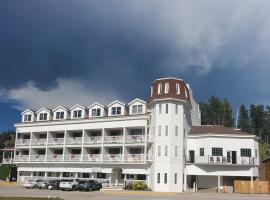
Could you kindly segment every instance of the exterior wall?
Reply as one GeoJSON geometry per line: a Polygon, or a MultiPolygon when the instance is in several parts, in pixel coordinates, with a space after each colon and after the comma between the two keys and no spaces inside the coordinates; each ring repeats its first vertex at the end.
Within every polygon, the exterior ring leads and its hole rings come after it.
{"type": "MultiPolygon", "coordinates": [[[[59,112],[64,112],[64,119],[66,119],[69,117],[67,110],[60,107],[60,108],[57,109],[53,111],[53,120],[59,120],[57,119],[56,118],[56,113],[59,112]]],[[[63,119],[59,119],[62,120],[63,120],[63,119]]]]}

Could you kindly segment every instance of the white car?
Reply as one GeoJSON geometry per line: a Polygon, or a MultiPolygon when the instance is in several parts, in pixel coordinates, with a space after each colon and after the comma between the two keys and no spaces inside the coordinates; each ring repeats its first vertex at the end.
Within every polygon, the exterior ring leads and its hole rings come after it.
{"type": "Polygon", "coordinates": [[[32,180],[26,180],[23,185],[25,188],[37,188],[39,186],[39,182],[42,180],[38,179],[34,179],[32,180]]]}
{"type": "Polygon", "coordinates": [[[78,189],[78,185],[79,181],[78,179],[69,179],[67,180],[61,180],[60,183],[59,188],[62,190],[72,190],[74,191],[78,189]]]}

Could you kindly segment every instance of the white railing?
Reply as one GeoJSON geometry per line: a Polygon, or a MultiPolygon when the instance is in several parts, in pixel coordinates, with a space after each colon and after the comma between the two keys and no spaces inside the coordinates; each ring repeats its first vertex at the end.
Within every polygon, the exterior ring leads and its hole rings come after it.
{"type": "Polygon", "coordinates": [[[123,141],[123,136],[122,135],[120,136],[105,136],[104,139],[104,143],[122,143],[123,141]]]}
{"type": "Polygon", "coordinates": [[[145,136],[143,135],[127,135],[126,138],[125,142],[126,141],[128,143],[143,143],[145,140],[145,136]]]}
{"type": "Polygon", "coordinates": [[[13,163],[13,159],[11,158],[3,158],[2,163],[3,164],[12,164],[13,163]]]}
{"type": "Polygon", "coordinates": [[[82,142],[82,137],[70,137],[72,138],[69,137],[67,138],[66,139],[66,144],[81,144],[82,142]]]}
{"type": "Polygon", "coordinates": [[[72,162],[77,162],[81,160],[81,154],[68,154],[66,155],[65,156],[65,161],[72,162]]]}
{"type": "Polygon", "coordinates": [[[38,139],[32,139],[32,145],[46,145],[47,139],[45,138],[42,138],[38,139]]]}
{"type": "Polygon", "coordinates": [[[15,162],[25,162],[29,161],[29,155],[16,155],[15,158],[15,162]]]}
{"type": "Polygon", "coordinates": [[[85,154],[83,158],[83,161],[88,162],[100,162],[101,160],[101,154],[85,154]]]}
{"type": "Polygon", "coordinates": [[[63,155],[61,154],[48,154],[47,157],[47,162],[62,162],[63,158],[63,155]]]}
{"type": "Polygon", "coordinates": [[[103,161],[106,162],[122,162],[122,154],[105,154],[103,157],[103,161]]]}
{"type": "Polygon", "coordinates": [[[30,139],[17,139],[16,141],[16,145],[19,146],[29,146],[30,144],[30,139]]]}
{"type": "Polygon", "coordinates": [[[144,162],[145,160],[145,156],[147,155],[143,154],[126,154],[125,157],[125,162],[131,162],[129,163],[140,162],[144,162]]]}
{"type": "Polygon", "coordinates": [[[45,155],[31,155],[30,157],[30,161],[37,162],[41,162],[45,161],[45,155]]]}
{"type": "Polygon", "coordinates": [[[87,144],[97,144],[102,143],[102,137],[100,136],[91,136],[89,137],[85,137],[84,139],[84,143],[87,144]]]}
{"type": "Polygon", "coordinates": [[[50,145],[60,145],[64,144],[64,138],[49,138],[48,143],[50,145]]]}

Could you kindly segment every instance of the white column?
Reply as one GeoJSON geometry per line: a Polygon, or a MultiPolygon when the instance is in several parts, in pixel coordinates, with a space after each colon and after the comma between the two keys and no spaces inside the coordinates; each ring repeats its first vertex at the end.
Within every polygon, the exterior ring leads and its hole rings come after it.
{"type": "Polygon", "coordinates": [[[122,129],[123,133],[122,135],[123,135],[122,152],[122,163],[124,163],[125,159],[125,143],[126,131],[126,127],[123,127],[123,131],[122,129]]]}
{"type": "Polygon", "coordinates": [[[14,155],[14,160],[15,162],[16,152],[17,144],[16,146],[18,135],[18,131],[16,129],[15,142],[14,155]]]}
{"type": "MultiPolygon", "coordinates": [[[[48,148],[48,143],[49,131],[47,131],[47,135],[46,144],[45,157],[45,164],[47,162],[48,148]]],[[[45,174],[46,176],[46,173],[45,174]]]]}
{"type": "Polygon", "coordinates": [[[106,129],[102,128],[102,137],[101,150],[101,164],[103,162],[104,150],[104,140],[105,134],[105,130],[106,129]]]}
{"type": "Polygon", "coordinates": [[[3,150],[2,155],[2,160],[4,160],[4,156],[5,154],[3,150]]]}
{"type": "Polygon", "coordinates": [[[218,180],[218,192],[220,192],[221,181],[220,180],[220,175],[217,176],[218,180]]]}
{"type": "Polygon", "coordinates": [[[33,132],[31,132],[30,135],[30,143],[29,152],[29,156],[28,161],[30,161],[32,152],[32,144],[33,132]]]}
{"type": "Polygon", "coordinates": [[[64,138],[63,151],[63,155],[62,162],[64,162],[65,156],[66,147],[65,149],[66,142],[67,132],[65,129],[64,134],[64,138]]]}
{"type": "Polygon", "coordinates": [[[83,129],[82,136],[82,142],[81,155],[81,164],[83,162],[84,150],[84,141],[85,133],[85,129],[83,129]]]}
{"type": "Polygon", "coordinates": [[[187,189],[187,171],[185,167],[184,169],[184,178],[183,176],[184,180],[184,186],[183,191],[186,191],[187,189]]]}
{"type": "Polygon", "coordinates": [[[147,159],[147,125],[145,125],[144,132],[145,140],[144,153],[145,154],[144,157],[144,163],[146,163],[147,159]]]}

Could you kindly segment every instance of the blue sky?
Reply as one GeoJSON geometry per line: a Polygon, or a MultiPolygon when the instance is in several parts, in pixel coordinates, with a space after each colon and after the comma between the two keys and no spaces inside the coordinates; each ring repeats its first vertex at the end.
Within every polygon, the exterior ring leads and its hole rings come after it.
{"type": "Polygon", "coordinates": [[[96,101],[107,103],[114,99],[118,99],[127,102],[137,97],[147,100],[150,84],[154,79],[167,76],[181,78],[190,83],[197,101],[203,101],[213,94],[222,98],[227,97],[233,105],[234,109],[242,103],[247,105],[254,103],[269,104],[270,44],[270,16],[268,12],[270,1],[207,1],[155,0],[141,1],[137,0],[129,1],[111,0],[113,1],[98,0],[84,1],[58,0],[38,1],[34,0],[14,1],[5,0],[0,2],[0,104],[0,131],[13,128],[13,124],[19,121],[21,110],[28,108],[39,109],[42,105],[51,108],[59,104],[70,106],[79,103],[86,106],[96,101]]]}

